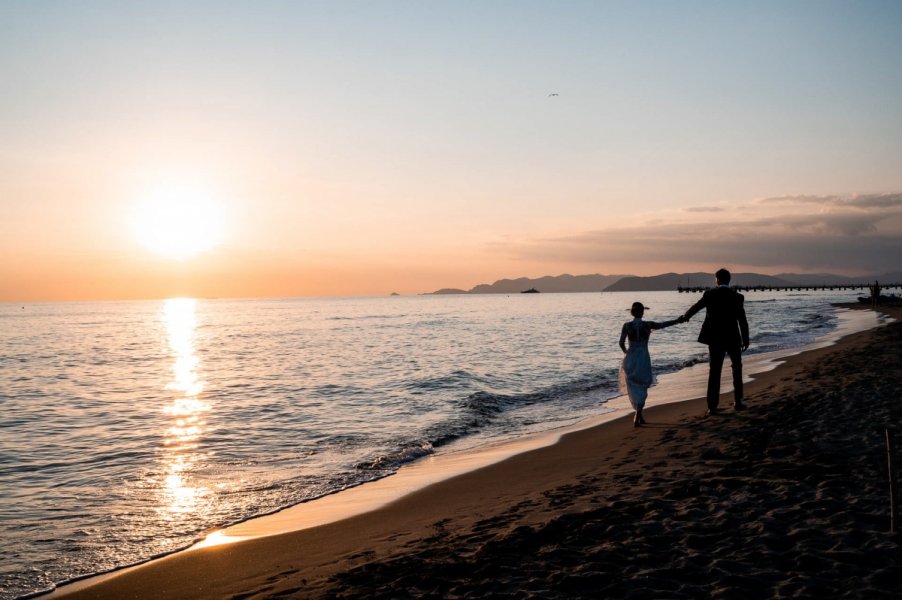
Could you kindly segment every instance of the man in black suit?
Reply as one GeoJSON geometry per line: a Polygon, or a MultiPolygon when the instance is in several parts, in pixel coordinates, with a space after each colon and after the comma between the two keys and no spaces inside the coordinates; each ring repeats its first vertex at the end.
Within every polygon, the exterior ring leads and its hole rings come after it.
{"type": "Polygon", "coordinates": [[[680,320],[685,322],[702,309],[706,308],[706,315],[698,339],[700,343],[707,344],[709,348],[710,366],[707,388],[707,416],[718,412],[721,376],[725,355],[730,355],[734,390],[734,407],[737,411],[743,408],[743,389],[741,355],[749,346],[749,328],[744,309],[744,296],[729,287],[731,275],[727,269],[719,269],[715,275],[717,287],[707,290],[699,301],[687,310],[680,320]]]}

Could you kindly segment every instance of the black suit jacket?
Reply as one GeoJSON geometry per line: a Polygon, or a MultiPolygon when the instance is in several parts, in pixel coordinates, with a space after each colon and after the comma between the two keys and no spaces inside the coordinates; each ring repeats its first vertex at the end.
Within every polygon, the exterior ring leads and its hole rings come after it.
{"type": "Polygon", "coordinates": [[[706,315],[698,339],[700,343],[717,346],[729,347],[749,344],[749,328],[744,309],[744,296],[729,287],[718,287],[706,291],[700,300],[687,311],[685,317],[690,318],[702,309],[706,308],[706,315]]]}

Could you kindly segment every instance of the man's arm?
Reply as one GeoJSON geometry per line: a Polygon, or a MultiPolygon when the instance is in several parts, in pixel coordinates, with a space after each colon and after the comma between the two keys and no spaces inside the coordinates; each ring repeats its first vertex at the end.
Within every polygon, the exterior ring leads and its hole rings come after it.
{"type": "Polygon", "coordinates": [[[687,321],[698,312],[705,307],[707,298],[707,293],[703,294],[701,299],[692,306],[683,314],[681,318],[683,322],[687,321]]]}

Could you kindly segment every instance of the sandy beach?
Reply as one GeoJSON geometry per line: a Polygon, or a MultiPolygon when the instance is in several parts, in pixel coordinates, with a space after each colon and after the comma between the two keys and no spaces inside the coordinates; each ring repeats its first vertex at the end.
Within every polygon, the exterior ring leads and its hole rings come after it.
{"type": "MultiPolygon", "coordinates": [[[[746,388],[748,409],[703,419],[703,399],[648,408],[645,427],[635,429],[628,417],[566,435],[557,443],[430,486],[375,511],[311,529],[179,553],[83,586],[59,590],[64,598],[349,598],[456,597],[765,598],[808,597],[897,598],[902,577],[902,543],[891,534],[884,429],[902,423],[902,307],[882,308],[898,321],[844,338],[836,345],[806,352],[761,375],[746,388]]],[[[726,393],[721,407],[731,405],[726,393]]]]}

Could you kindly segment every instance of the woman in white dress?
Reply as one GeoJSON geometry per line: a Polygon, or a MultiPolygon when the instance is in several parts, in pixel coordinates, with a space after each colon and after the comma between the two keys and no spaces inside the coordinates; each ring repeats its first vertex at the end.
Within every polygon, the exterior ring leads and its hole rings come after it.
{"type": "Polygon", "coordinates": [[[650,355],[648,349],[648,342],[652,331],[680,323],[679,319],[661,322],[645,321],[642,318],[647,307],[640,302],[633,302],[630,312],[634,319],[624,324],[622,328],[619,344],[624,353],[619,376],[620,391],[627,393],[631,404],[635,411],[634,423],[636,427],[645,423],[642,413],[648,393],[648,388],[656,381],[651,368],[650,355]],[[624,343],[629,338],[629,347],[624,343]]]}

